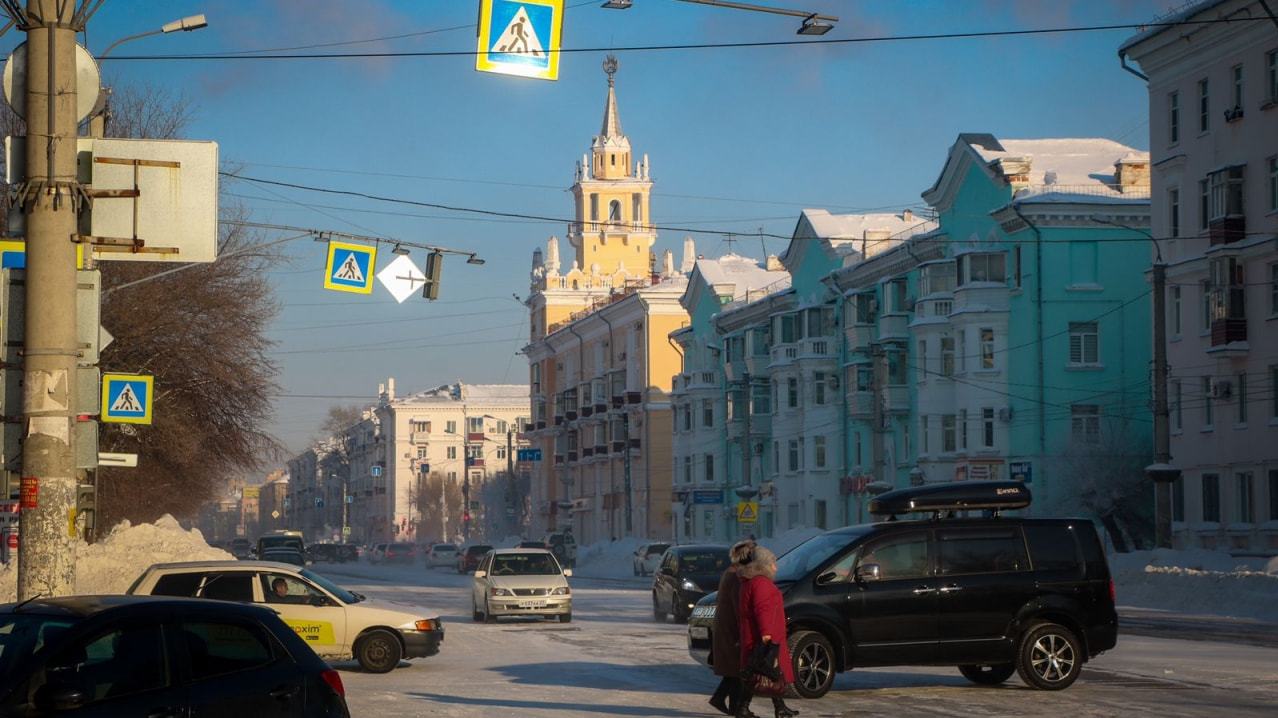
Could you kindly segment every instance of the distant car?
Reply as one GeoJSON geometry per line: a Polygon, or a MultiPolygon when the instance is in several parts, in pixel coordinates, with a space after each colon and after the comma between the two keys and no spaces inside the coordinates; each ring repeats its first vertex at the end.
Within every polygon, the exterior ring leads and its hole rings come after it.
{"type": "Polygon", "coordinates": [[[252,543],[246,538],[242,537],[238,537],[231,540],[229,544],[229,551],[236,559],[248,559],[252,558],[252,543]]]}
{"type": "Polygon", "coordinates": [[[383,564],[412,564],[416,560],[417,548],[416,544],[405,542],[394,542],[386,545],[381,562],[383,564]]]}
{"type": "Polygon", "coordinates": [[[152,565],[136,579],[127,594],[197,597],[269,605],[323,658],[331,660],[357,660],[363,669],[373,673],[388,673],[404,658],[430,657],[438,653],[444,637],[444,628],[438,614],[425,608],[373,599],[347,590],[310,571],[278,563],[258,561],[204,561],[152,565]]]}
{"type": "Polygon", "coordinates": [[[457,561],[458,549],[454,544],[448,543],[434,543],[429,549],[426,555],[426,567],[433,568],[440,566],[455,566],[457,561]]]}
{"type": "Polygon", "coordinates": [[[282,548],[270,548],[262,552],[258,559],[264,561],[270,561],[290,564],[298,567],[305,568],[310,562],[303,553],[293,548],[282,548]]]}
{"type": "Polygon", "coordinates": [[[566,531],[550,533],[543,537],[542,541],[545,545],[556,557],[560,564],[566,567],[572,567],[576,565],[577,551],[577,546],[575,538],[571,531],[566,531]]]}
{"type": "Polygon", "coordinates": [[[729,554],[730,546],[716,544],[672,546],[663,554],[654,576],[652,591],[653,616],[655,621],[664,622],[669,613],[678,624],[687,622],[697,602],[708,593],[717,591],[719,582],[730,563],[729,554]]]}
{"type": "Polygon", "coordinates": [[[571,576],[571,570],[562,568],[552,553],[544,549],[494,549],[484,555],[474,574],[472,593],[472,612],[474,621],[495,622],[496,618],[506,616],[558,617],[560,623],[570,622],[572,617],[572,597],[567,578],[571,576]]]}
{"type": "Polygon", "coordinates": [[[269,608],[228,602],[135,596],[65,596],[0,606],[0,715],[166,716],[221,715],[350,718],[340,675],[306,646],[306,642],[269,608]]]}
{"type": "Polygon", "coordinates": [[[379,564],[383,561],[387,547],[391,544],[383,542],[383,543],[374,543],[368,553],[370,563],[379,564]]]}
{"type": "Polygon", "coordinates": [[[352,544],[337,544],[337,551],[338,561],[342,563],[349,562],[358,561],[360,554],[359,547],[352,544]]]}
{"type": "Polygon", "coordinates": [[[520,548],[539,549],[548,550],[548,546],[543,541],[531,540],[523,540],[516,544],[515,548],[520,548]]]}
{"type": "Polygon", "coordinates": [[[488,551],[493,550],[494,546],[483,544],[475,544],[467,547],[463,550],[458,551],[457,560],[457,567],[458,573],[466,573],[475,571],[481,559],[488,551]]]}
{"type": "Polygon", "coordinates": [[[262,535],[258,538],[254,553],[260,559],[265,551],[274,548],[292,548],[304,554],[306,548],[300,531],[273,531],[262,535]]]}
{"type": "Polygon", "coordinates": [[[633,563],[633,572],[635,576],[644,576],[653,574],[663,554],[669,547],[669,543],[648,543],[638,547],[634,554],[633,563]]]}
{"type": "Polygon", "coordinates": [[[338,545],[329,543],[318,543],[307,546],[306,553],[306,558],[313,563],[318,562],[336,563],[343,560],[339,558],[338,545]]]}

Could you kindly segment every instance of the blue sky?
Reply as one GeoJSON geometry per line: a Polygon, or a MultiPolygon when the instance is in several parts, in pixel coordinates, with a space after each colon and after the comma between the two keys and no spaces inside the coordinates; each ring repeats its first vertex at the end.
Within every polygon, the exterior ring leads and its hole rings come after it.
{"type": "MultiPolygon", "coordinates": [[[[656,251],[674,250],[677,262],[688,235],[703,255],[781,253],[803,208],[865,213],[919,209],[958,133],[988,132],[1005,139],[1105,137],[1144,151],[1149,146],[1146,84],[1121,68],[1115,51],[1134,29],[1076,30],[1142,24],[1171,9],[1167,0],[917,0],[758,0],[755,4],[840,16],[834,30],[819,39],[799,37],[797,18],[666,0],[636,0],[629,11],[601,9],[602,0],[566,0],[559,80],[551,82],[475,71],[477,0],[374,1],[326,0],[107,0],[89,23],[86,47],[96,55],[121,38],[143,33],[186,15],[205,13],[208,29],[142,38],[116,47],[101,68],[108,84],[149,85],[187,93],[195,107],[187,138],[219,142],[221,162],[239,165],[244,176],[295,187],[250,182],[224,183],[223,192],[248,206],[254,222],[403,240],[476,253],[487,261],[479,267],[447,255],[437,302],[414,296],[400,305],[378,284],[369,296],[324,290],[326,246],[307,237],[283,244],[290,261],[271,273],[283,309],[271,332],[281,373],[276,422],[267,429],[297,453],[314,437],[329,407],[372,402],[381,383],[394,376],[400,395],[459,380],[471,383],[526,383],[527,312],[516,299],[528,295],[531,255],[553,235],[562,239],[571,216],[573,168],[600,129],[607,84],[601,62],[611,51],[621,60],[616,79],[622,125],[638,158],[648,154],[654,186],[651,217],[661,228],[656,251]],[[400,56],[291,59],[216,59],[253,52],[272,55],[395,54],[400,56]],[[1064,32],[940,39],[892,38],[1069,29],[1064,32]],[[743,43],[795,43],[770,46],[724,47],[743,43]]],[[[6,54],[25,37],[13,29],[0,40],[6,54]]],[[[378,269],[394,257],[381,245],[378,269]]],[[[288,232],[266,231],[264,240],[282,239],[288,232]]]]}

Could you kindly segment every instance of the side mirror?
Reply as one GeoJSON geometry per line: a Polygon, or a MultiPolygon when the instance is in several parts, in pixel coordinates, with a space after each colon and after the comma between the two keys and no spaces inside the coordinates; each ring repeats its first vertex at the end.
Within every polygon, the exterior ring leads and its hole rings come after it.
{"type": "Polygon", "coordinates": [[[860,564],[856,569],[854,577],[856,581],[860,582],[869,581],[877,581],[881,579],[881,572],[879,564],[876,563],[860,564]]]}
{"type": "Polygon", "coordinates": [[[487,571],[477,569],[474,573],[474,578],[482,578],[487,575],[487,571]]]}
{"type": "Polygon", "coordinates": [[[664,575],[673,576],[673,569],[667,566],[663,566],[660,570],[660,573],[664,575]]]}
{"type": "Polygon", "coordinates": [[[562,570],[565,577],[571,577],[573,572],[571,568],[566,568],[562,570]]]}

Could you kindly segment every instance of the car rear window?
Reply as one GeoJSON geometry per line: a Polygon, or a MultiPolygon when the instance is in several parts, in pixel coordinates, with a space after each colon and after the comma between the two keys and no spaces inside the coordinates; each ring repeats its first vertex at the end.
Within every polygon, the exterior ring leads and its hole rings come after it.
{"type": "Polygon", "coordinates": [[[1072,528],[1064,524],[1027,524],[1025,526],[1025,533],[1032,557],[1034,570],[1055,572],[1069,571],[1082,575],[1082,564],[1076,539],[1072,528]]]}
{"type": "Polygon", "coordinates": [[[252,582],[252,575],[248,573],[237,573],[235,574],[216,574],[209,577],[200,595],[204,598],[219,600],[249,602],[253,601],[252,582]]]}
{"type": "Polygon", "coordinates": [[[150,594],[158,596],[189,597],[195,597],[203,575],[203,573],[178,573],[159,576],[150,594]]]}

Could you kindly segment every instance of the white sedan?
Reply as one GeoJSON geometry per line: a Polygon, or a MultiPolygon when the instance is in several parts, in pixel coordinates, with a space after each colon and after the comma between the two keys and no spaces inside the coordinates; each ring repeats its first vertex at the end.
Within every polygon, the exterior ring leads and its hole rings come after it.
{"type": "Polygon", "coordinates": [[[553,554],[545,549],[508,548],[491,550],[481,560],[474,574],[472,597],[472,612],[474,621],[495,622],[496,618],[506,616],[557,617],[560,623],[570,622],[572,617],[572,597],[567,578],[571,576],[571,569],[563,569],[553,554]]]}

